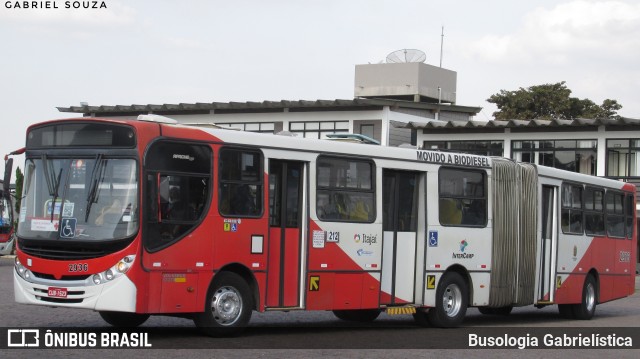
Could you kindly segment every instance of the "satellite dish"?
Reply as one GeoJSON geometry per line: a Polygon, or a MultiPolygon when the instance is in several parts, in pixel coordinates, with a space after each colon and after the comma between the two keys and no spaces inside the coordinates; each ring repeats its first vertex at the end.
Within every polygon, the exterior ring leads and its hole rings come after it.
{"type": "Polygon", "coordinates": [[[391,52],[386,58],[386,63],[423,63],[426,59],[426,55],[423,51],[415,49],[402,49],[391,52]]]}

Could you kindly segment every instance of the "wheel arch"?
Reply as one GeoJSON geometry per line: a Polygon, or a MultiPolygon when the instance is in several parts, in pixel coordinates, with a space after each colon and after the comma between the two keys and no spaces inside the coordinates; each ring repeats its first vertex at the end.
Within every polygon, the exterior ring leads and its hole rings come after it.
{"type": "Polygon", "coordinates": [[[219,277],[221,273],[227,272],[234,273],[238,275],[243,278],[248,285],[251,291],[253,299],[253,310],[258,310],[260,301],[259,287],[256,279],[253,273],[250,269],[243,265],[239,263],[232,263],[226,265],[218,270],[214,276],[209,284],[208,290],[210,290],[215,282],[219,277]]]}
{"type": "MultiPolygon", "coordinates": [[[[593,276],[595,283],[595,287],[596,294],[595,292],[596,298],[596,303],[600,304],[600,280],[598,271],[594,268],[591,268],[585,277],[584,281],[586,281],[589,276],[593,276]]],[[[584,283],[583,281],[583,285],[584,287],[584,283]]]]}
{"type": "Polygon", "coordinates": [[[470,306],[473,301],[473,282],[471,277],[467,269],[463,266],[459,264],[454,264],[446,269],[442,276],[446,275],[449,272],[454,272],[459,274],[464,280],[467,287],[468,295],[468,302],[470,306]]]}

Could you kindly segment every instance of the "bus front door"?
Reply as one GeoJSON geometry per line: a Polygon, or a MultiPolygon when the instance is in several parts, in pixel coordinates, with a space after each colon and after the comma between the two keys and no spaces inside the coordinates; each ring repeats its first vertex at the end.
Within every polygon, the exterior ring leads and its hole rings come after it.
{"type": "Polygon", "coordinates": [[[419,177],[418,173],[406,171],[384,170],[383,175],[383,233],[382,268],[381,291],[380,304],[387,305],[395,305],[413,303],[414,299],[417,236],[419,177]]]}
{"type": "Polygon", "coordinates": [[[558,187],[542,185],[541,213],[542,237],[540,243],[540,248],[539,265],[540,269],[538,282],[539,284],[537,296],[538,302],[554,302],[556,252],[557,250],[558,216],[557,210],[558,204],[558,187]]]}
{"type": "Polygon", "coordinates": [[[272,308],[300,307],[301,303],[302,256],[303,250],[302,246],[305,242],[301,239],[304,233],[303,199],[306,192],[303,187],[305,170],[304,163],[291,161],[270,160],[269,171],[269,199],[270,221],[270,235],[268,247],[267,297],[266,306],[272,308]]]}

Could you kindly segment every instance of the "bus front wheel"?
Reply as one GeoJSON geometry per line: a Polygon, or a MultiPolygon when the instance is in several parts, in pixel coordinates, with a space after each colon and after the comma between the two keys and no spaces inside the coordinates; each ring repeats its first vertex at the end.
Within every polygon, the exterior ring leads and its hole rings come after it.
{"type": "Polygon", "coordinates": [[[427,314],[430,325],[437,327],[456,327],[460,325],[465,317],[468,304],[468,289],[465,281],[461,275],[455,272],[447,272],[441,279],[438,285],[436,293],[436,303],[435,307],[430,309],[427,314]]]}
{"type": "Polygon", "coordinates": [[[103,320],[109,324],[116,327],[137,327],[143,324],[150,316],[147,314],[143,314],[124,312],[100,311],[99,313],[103,320]]]}
{"type": "Polygon", "coordinates": [[[207,295],[204,312],[196,314],[194,321],[197,327],[206,334],[212,336],[229,336],[239,334],[247,325],[251,316],[253,305],[253,301],[250,288],[244,279],[237,274],[230,272],[222,272],[216,277],[207,295]]]}

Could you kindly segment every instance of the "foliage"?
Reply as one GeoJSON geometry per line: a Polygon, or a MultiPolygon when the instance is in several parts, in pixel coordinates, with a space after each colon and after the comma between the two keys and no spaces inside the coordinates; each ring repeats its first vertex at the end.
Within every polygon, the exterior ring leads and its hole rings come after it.
{"type": "Polygon", "coordinates": [[[493,113],[495,120],[505,120],[518,119],[522,120],[539,119],[566,119],[587,118],[591,119],[612,118],[618,118],[617,111],[623,107],[616,100],[608,99],[604,100],[601,106],[588,99],[581,99],[570,96],[572,91],[565,86],[565,81],[557,83],[533,86],[512,91],[502,90],[498,93],[491,96],[487,101],[496,104],[499,110],[493,113]]]}

